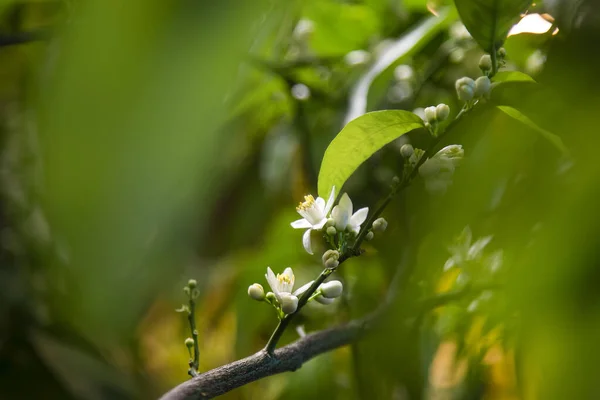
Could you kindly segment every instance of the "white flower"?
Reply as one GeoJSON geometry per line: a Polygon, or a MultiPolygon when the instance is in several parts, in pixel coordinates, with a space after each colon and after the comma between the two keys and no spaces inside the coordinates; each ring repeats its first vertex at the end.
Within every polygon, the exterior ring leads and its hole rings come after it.
{"type": "MultiPolygon", "coordinates": [[[[446,262],[444,266],[444,272],[456,266],[460,266],[467,262],[481,260],[485,247],[489,244],[492,239],[492,236],[484,236],[472,243],[472,233],[469,227],[467,226],[460,235],[455,244],[448,247],[448,249],[452,255],[446,262]]],[[[496,267],[501,262],[496,259],[490,259],[494,262],[496,267]]],[[[493,256],[497,258],[498,254],[493,256]]]]}
{"type": "Polygon", "coordinates": [[[290,314],[296,311],[298,303],[298,297],[308,289],[312,285],[313,281],[309,282],[292,293],[295,279],[293,271],[290,267],[286,268],[282,274],[274,274],[270,267],[267,267],[267,273],[265,276],[284,313],[290,314]]]}
{"type": "Polygon", "coordinates": [[[338,231],[344,231],[347,227],[349,231],[358,234],[361,224],[366,220],[368,213],[368,208],[366,207],[359,210],[353,214],[353,205],[348,195],[345,192],[337,206],[334,207],[332,211],[332,217],[335,222],[335,226],[338,231]]]}
{"type": "Polygon", "coordinates": [[[324,199],[319,197],[315,200],[312,195],[305,196],[305,201],[299,204],[297,211],[303,218],[295,221],[291,223],[291,226],[296,229],[307,229],[303,236],[303,246],[308,253],[312,255],[310,235],[312,230],[321,230],[327,221],[328,215],[333,205],[335,198],[335,187],[333,187],[326,204],[324,199]]]}

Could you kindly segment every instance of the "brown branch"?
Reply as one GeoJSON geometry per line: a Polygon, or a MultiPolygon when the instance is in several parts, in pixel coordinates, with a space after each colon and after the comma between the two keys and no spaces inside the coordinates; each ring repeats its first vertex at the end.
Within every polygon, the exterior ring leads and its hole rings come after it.
{"type": "Polygon", "coordinates": [[[307,361],[318,355],[351,343],[360,338],[370,326],[370,317],[362,319],[353,321],[341,326],[309,334],[293,343],[276,350],[273,357],[268,355],[266,351],[262,350],[248,357],[203,373],[181,384],[164,395],[160,400],[196,400],[212,398],[259,379],[279,373],[295,371],[307,361]]]}

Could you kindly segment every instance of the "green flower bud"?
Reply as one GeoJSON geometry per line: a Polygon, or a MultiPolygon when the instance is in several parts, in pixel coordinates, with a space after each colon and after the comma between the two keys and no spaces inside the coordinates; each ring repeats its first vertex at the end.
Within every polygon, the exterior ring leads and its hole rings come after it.
{"type": "Polygon", "coordinates": [[[184,293],[188,296],[190,296],[191,292],[190,288],[187,286],[186,285],[183,289],[184,293]]]}
{"type": "Polygon", "coordinates": [[[298,305],[298,299],[296,296],[289,294],[285,293],[281,295],[281,310],[286,314],[290,314],[294,313],[297,309],[298,305]]]}
{"type": "Polygon", "coordinates": [[[370,231],[366,234],[365,239],[365,240],[370,241],[374,238],[374,233],[371,231],[370,231]]]}
{"type": "Polygon", "coordinates": [[[267,301],[268,301],[273,304],[277,304],[278,303],[276,295],[272,292],[268,292],[265,297],[267,301]]]}
{"type": "Polygon", "coordinates": [[[442,103],[442,104],[437,105],[436,110],[436,119],[439,121],[443,121],[447,119],[449,115],[450,111],[450,109],[448,105],[442,103]]]}
{"type": "Polygon", "coordinates": [[[332,218],[328,218],[325,224],[325,228],[326,227],[334,226],[335,224],[335,220],[332,218]]]}
{"type": "Polygon", "coordinates": [[[485,95],[489,92],[491,87],[491,83],[490,79],[486,76],[483,76],[478,78],[475,82],[475,86],[474,95],[476,97],[480,97],[485,95]]]}
{"type": "Polygon", "coordinates": [[[265,298],[265,293],[263,288],[262,285],[258,284],[259,283],[255,283],[251,285],[250,285],[248,289],[248,293],[249,297],[255,300],[260,301],[264,300],[265,298]]]}
{"type": "Polygon", "coordinates": [[[322,259],[323,263],[324,263],[329,259],[333,259],[337,261],[338,260],[340,255],[338,251],[336,250],[330,250],[332,249],[328,250],[323,254],[322,259]]]}
{"type": "Polygon", "coordinates": [[[189,338],[185,339],[185,346],[189,349],[191,349],[194,345],[194,341],[193,339],[188,337],[189,338]]]}
{"type": "Polygon", "coordinates": [[[413,155],[414,151],[414,149],[412,145],[408,144],[404,144],[400,149],[400,152],[403,158],[408,158],[413,155]]]}
{"type": "Polygon", "coordinates": [[[492,68],[492,62],[491,57],[489,54],[485,54],[480,58],[479,63],[479,67],[484,73],[491,70],[492,68]]]}
{"type": "Polygon", "coordinates": [[[430,130],[431,128],[431,124],[429,122],[425,122],[425,123],[424,125],[427,130],[430,130]]]}
{"type": "Polygon", "coordinates": [[[338,297],[342,294],[343,290],[343,285],[339,280],[334,280],[322,284],[320,287],[320,290],[323,297],[328,298],[334,298],[338,297]]]}
{"type": "Polygon", "coordinates": [[[506,52],[505,48],[501,47],[502,48],[498,49],[497,54],[500,58],[502,58],[506,57],[506,52]]]}
{"type": "Polygon", "coordinates": [[[436,107],[432,106],[428,107],[427,106],[424,110],[425,118],[426,122],[432,123],[436,121],[436,107]]]}
{"type": "Polygon", "coordinates": [[[333,226],[329,226],[326,230],[327,235],[332,236],[336,235],[337,231],[335,227],[333,226]]]}
{"type": "Polygon", "coordinates": [[[388,224],[386,220],[382,217],[375,220],[372,225],[373,231],[375,231],[384,232],[386,229],[388,224]]]}
{"type": "Polygon", "coordinates": [[[188,282],[188,287],[191,289],[193,289],[197,287],[197,281],[194,279],[190,279],[188,282]]]}

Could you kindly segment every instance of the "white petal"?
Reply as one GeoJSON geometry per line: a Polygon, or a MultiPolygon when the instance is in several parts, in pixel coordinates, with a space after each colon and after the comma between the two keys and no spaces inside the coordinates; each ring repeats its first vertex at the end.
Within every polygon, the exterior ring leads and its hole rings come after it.
{"type": "Polygon", "coordinates": [[[346,212],[350,214],[352,214],[353,209],[353,205],[351,200],[347,194],[348,193],[344,193],[341,198],[337,206],[346,212]]]}
{"type": "Polygon", "coordinates": [[[313,284],[314,280],[310,282],[309,282],[296,290],[293,294],[294,295],[299,297],[300,296],[313,284]]]}
{"type": "Polygon", "coordinates": [[[327,217],[327,215],[330,211],[333,206],[333,204],[335,200],[335,186],[333,186],[331,192],[324,209],[324,216],[327,217]]]}
{"type": "Polygon", "coordinates": [[[282,282],[280,283],[281,291],[284,292],[291,293],[295,281],[295,277],[293,273],[293,271],[291,267],[287,267],[284,271],[282,275],[287,276],[290,283],[286,283],[282,282]]]}
{"type": "Polygon", "coordinates": [[[351,216],[350,220],[350,224],[353,226],[359,226],[367,219],[368,213],[368,207],[367,207],[359,209],[356,213],[355,213],[351,216]]]}
{"type": "Polygon", "coordinates": [[[316,203],[318,210],[321,210],[319,211],[324,212],[325,206],[325,201],[323,198],[319,197],[315,200],[315,204],[316,203]]]}
{"type": "Polygon", "coordinates": [[[293,228],[298,229],[304,229],[309,228],[313,225],[310,224],[310,222],[303,218],[292,222],[291,225],[293,228]]]}
{"type": "Polygon", "coordinates": [[[319,296],[315,298],[316,301],[322,304],[327,305],[331,304],[336,299],[330,298],[326,298],[322,296],[319,296]]]}
{"type": "Polygon", "coordinates": [[[304,233],[303,238],[303,245],[305,249],[308,253],[312,255],[313,253],[312,249],[311,248],[311,236],[310,238],[311,233],[311,229],[309,229],[304,233]]]}
{"type": "Polygon", "coordinates": [[[312,226],[312,229],[315,230],[321,230],[326,223],[328,219],[324,218],[321,220],[316,224],[312,226]]]}
{"type": "Polygon", "coordinates": [[[482,253],[484,249],[489,243],[492,239],[492,236],[486,236],[477,240],[470,248],[467,256],[470,260],[478,258],[482,253]]]}
{"type": "Polygon", "coordinates": [[[267,273],[265,276],[268,283],[272,290],[279,299],[279,283],[275,275],[269,266],[267,269],[267,273]]]}
{"type": "Polygon", "coordinates": [[[348,225],[351,215],[348,210],[343,208],[344,207],[339,204],[333,208],[331,215],[334,221],[336,229],[339,231],[344,231],[348,225]]]}

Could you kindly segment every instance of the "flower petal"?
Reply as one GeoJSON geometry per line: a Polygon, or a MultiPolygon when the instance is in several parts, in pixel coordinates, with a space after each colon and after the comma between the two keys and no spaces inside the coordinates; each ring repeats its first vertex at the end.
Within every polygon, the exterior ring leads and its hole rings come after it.
{"type": "Polygon", "coordinates": [[[295,279],[295,277],[293,271],[291,267],[287,267],[282,274],[282,276],[287,276],[289,283],[287,283],[283,281],[280,282],[281,291],[284,292],[291,293],[292,290],[294,285],[295,279]]]}
{"type": "Polygon", "coordinates": [[[299,297],[300,296],[310,288],[310,286],[315,282],[313,281],[315,280],[311,281],[294,291],[293,294],[294,295],[299,297]]]}
{"type": "Polygon", "coordinates": [[[335,186],[333,186],[331,192],[324,209],[324,216],[327,217],[327,213],[328,215],[330,211],[333,206],[333,204],[335,200],[335,186]]]}
{"type": "Polygon", "coordinates": [[[310,222],[303,218],[292,222],[291,225],[293,228],[298,229],[304,229],[309,228],[313,225],[310,224],[310,222]]]}
{"type": "Polygon", "coordinates": [[[268,283],[272,290],[279,299],[279,284],[278,280],[273,272],[269,266],[267,269],[267,273],[265,276],[268,283]]]}
{"type": "Polygon", "coordinates": [[[358,226],[358,227],[367,219],[368,213],[368,207],[366,207],[360,209],[350,217],[350,224],[353,226],[358,226]]]}
{"type": "Polygon", "coordinates": [[[312,249],[311,248],[311,237],[310,237],[312,229],[308,229],[304,234],[303,237],[303,245],[305,249],[307,252],[308,253],[312,255],[313,253],[312,249]]]}
{"type": "Polygon", "coordinates": [[[326,223],[328,219],[324,218],[316,224],[312,226],[312,229],[315,230],[321,230],[326,223]]]}
{"type": "Polygon", "coordinates": [[[315,201],[316,204],[318,209],[320,212],[324,212],[325,206],[326,206],[324,198],[318,197],[317,198],[315,201]]]}

